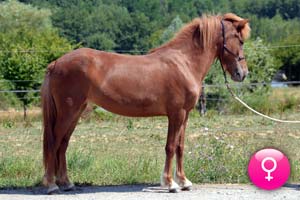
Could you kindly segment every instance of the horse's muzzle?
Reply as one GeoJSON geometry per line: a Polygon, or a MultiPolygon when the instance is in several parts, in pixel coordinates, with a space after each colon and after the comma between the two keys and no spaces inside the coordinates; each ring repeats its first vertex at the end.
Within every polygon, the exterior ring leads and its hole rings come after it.
{"type": "Polygon", "coordinates": [[[232,80],[239,82],[241,82],[245,79],[248,74],[248,70],[245,70],[245,71],[240,68],[242,67],[238,67],[235,71],[233,75],[231,76],[232,80]]]}

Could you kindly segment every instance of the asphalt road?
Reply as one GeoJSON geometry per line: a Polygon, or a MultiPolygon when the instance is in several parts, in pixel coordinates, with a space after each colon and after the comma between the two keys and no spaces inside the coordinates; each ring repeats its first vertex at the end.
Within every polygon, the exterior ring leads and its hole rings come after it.
{"type": "Polygon", "coordinates": [[[136,185],[126,185],[122,186],[91,186],[77,187],[76,191],[69,192],[56,195],[45,195],[45,188],[17,189],[12,190],[8,189],[4,189],[0,190],[0,199],[3,200],[63,200],[103,200],[161,200],[159,199],[168,200],[197,200],[201,199],[208,200],[247,200],[251,199],[260,200],[279,200],[283,199],[288,200],[300,200],[300,194],[299,185],[288,185],[280,189],[273,191],[264,191],[250,185],[198,185],[194,186],[192,191],[181,191],[178,193],[168,193],[168,191],[158,186],[136,185]]]}

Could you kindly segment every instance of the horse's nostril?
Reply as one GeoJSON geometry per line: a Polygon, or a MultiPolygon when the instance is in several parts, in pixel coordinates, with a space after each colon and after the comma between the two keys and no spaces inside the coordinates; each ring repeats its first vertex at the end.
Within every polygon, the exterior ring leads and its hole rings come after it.
{"type": "Polygon", "coordinates": [[[246,77],[245,74],[242,78],[242,82],[246,77]]]}

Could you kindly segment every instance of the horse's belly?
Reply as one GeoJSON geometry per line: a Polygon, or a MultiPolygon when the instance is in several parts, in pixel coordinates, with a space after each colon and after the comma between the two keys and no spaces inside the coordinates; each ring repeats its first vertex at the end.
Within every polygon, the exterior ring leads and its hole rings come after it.
{"type": "Polygon", "coordinates": [[[136,117],[140,117],[155,116],[166,115],[166,110],[163,102],[160,102],[159,99],[149,96],[150,97],[138,98],[126,96],[114,96],[110,94],[110,95],[98,90],[91,93],[90,97],[89,95],[89,100],[109,111],[120,115],[136,117]]]}

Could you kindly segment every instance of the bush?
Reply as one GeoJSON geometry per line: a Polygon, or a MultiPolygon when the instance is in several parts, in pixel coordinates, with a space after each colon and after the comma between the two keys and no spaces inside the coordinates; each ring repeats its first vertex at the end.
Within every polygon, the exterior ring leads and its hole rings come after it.
{"type": "MultiPolygon", "coordinates": [[[[40,86],[47,64],[69,50],[73,48],[71,44],[66,39],[59,37],[58,33],[52,26],[50,18],[51,12],[46,9],[40,9],[14,1],[0,2],[0,70],[3,78],[11,82],[6,85],[8,89],[19,90],[38,90],[40,86]]],[[[38,93],[27,93],[17,93],[16,95],[23,104],[24,108],[31,103],[38,94],[38,93]]]]}

